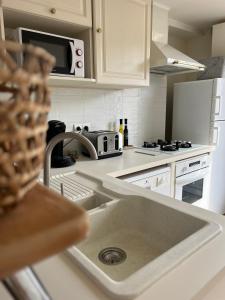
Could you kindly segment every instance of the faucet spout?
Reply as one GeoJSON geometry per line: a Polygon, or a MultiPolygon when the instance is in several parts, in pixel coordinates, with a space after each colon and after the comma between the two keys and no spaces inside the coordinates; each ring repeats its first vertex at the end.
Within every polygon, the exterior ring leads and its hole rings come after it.
{"type": "Polygon", "coordinates": [[[82,134],[73,132],[64,132],[66,133],[61,133],[52,138],[48,145],[47,145],[45,154],[44,163],[44,184],[49,187],[50,175],[50,166],[52,150],[53,150],[56,144],[63,140],[68,138],[71,139],[75,139],[79,141],[82,145],[86,147],[90,154],[90,156],[93,160],[97,160],[98,156],[95,148],[91,142],[85,137],[82,134]]]}

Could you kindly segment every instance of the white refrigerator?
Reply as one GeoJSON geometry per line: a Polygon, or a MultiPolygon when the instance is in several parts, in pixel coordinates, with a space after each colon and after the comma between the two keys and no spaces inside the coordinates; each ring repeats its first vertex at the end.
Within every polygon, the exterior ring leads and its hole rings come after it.
{"type": "Polygon", "coordinates": [[[220,78],[214,79],[179,83],[174,85],[173,120],[173,130],[172,135],[173,139],[184,140],[189,140],[196,144],[209,144],[215,146],[215,150],[212,155],[211,175],[210,186],[210,205],[209,209],[218,213],[225,213],[225,79],[220,78]]]}

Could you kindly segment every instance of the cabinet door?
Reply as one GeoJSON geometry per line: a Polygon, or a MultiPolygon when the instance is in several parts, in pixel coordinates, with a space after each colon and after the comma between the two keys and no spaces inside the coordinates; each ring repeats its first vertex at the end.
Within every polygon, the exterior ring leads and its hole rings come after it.
{"type": "Polygon", "coordinates": [[[28,13],[60,20],[90,27],[92,26],[91,0],[64,0],[66,1],[58,0],[2,0],[2,6],[6,8],[23,11],[28,13]]]}
{"type": "Polygon", "coordinates": [[[95,67],[97,83],[140,86],[149,85],[149,70],[150,48],[150,20],[151,0],[93,0],[93,14],[95,50],[95,67]]]}

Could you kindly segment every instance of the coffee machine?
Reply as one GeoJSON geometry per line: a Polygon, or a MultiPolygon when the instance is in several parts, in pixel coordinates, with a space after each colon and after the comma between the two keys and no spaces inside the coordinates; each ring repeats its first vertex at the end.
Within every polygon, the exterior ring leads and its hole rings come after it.
{"type": "MultiPolygon", "coordinates": [[[[67,167],[72,165],[76,162],[75,161],[72,157],[64,155],[63,152],[63,141],[61,141],[55,146],[52,152],[51,159],[51,167],[54,168],[58,168],[67,167]]],[[[65,123],[57,120],[50,120],[48,123],[48,128],[46,141],[47,143],[48,144],[51,139],[55,136],[66,131],[66,127],[65,123]]]]}

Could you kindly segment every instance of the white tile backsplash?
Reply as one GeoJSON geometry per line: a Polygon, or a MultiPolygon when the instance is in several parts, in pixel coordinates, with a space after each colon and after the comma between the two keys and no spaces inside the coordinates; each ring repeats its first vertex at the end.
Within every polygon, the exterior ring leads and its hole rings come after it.
{"type": "Polygon", "coordinates": [[[128,118],[129,140],[129,144],[141,144],[145,140],[149,140],[157,138],[165,138],[166,100],[166,77],[157,75],[151,75],[150,87],[120,90],[92,89],[62,88],[55,88],[52,92],[52,107],[49,115],[49,119],[57,119],[66,123],[68,131],[72,129],[72,124],[87,123],[91,124],[91,130],[108,129],[112,129],[115,122],[119,127],[119,118],[128,118]]]}

